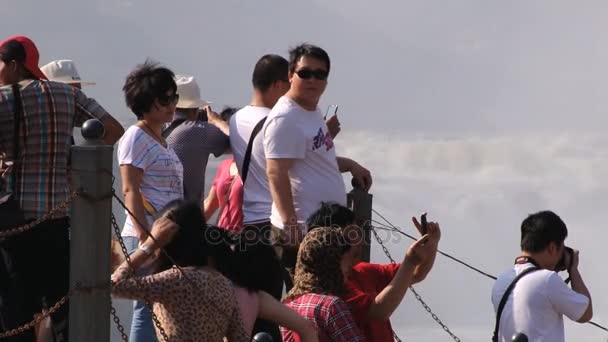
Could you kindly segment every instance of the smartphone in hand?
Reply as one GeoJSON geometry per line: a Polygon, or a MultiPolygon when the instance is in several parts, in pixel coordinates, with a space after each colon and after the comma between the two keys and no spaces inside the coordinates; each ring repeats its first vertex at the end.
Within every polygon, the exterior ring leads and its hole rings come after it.
{"type": "Polygon", "coordinates": [[[420,221],[421,227],[421,233],[423,236],[427,234],[428,233],[428,229],[427,214],[425,211],[424,213],[422,213],[420,221]]]}
{"type": "Polygon", "coordinates": [[[198,111],[198,120],[205,122],[209,121],[208,120],[207,112],[206,108],[199,108],[198,111]]]}
{"type": "Polygon", "coordinates": [[[327,117],[331,117],[333,115],[337,114],[338,109],[338,105],[332,104],[333,105],[329,105],[325,114],[324,119],[327,119],[327,117]]]}

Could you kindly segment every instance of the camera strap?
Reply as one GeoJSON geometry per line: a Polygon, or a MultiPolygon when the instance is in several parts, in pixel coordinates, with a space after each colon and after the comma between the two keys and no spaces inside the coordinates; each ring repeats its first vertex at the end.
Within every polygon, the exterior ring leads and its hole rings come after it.
{"type": "Polygon", "coordinates": [[[529,263],[540,269],[541,268],[537,262],[535,260],[528,256],[520,256],[515,259],[515,264],[520,265],[529,263]]]}
{"type": "MultiPolygon", "coordinates": [[[[534,265],[535,267],[540,268],[541,268],[537,262],[533,259],[531,257],[525,256],[520,256],[515,259],[515,264],[523,264],[530,263],[534,265]]],[[[568,284],[570,283],[571,277],[569,276],[565,279],[565,283],[568,284]]],[[[570,271],[569,269],[568,272],[570,271]]]]}

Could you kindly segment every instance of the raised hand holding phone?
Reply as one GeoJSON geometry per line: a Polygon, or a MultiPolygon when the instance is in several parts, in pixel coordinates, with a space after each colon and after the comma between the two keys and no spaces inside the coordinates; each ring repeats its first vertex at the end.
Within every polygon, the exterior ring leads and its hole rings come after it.
{"type": "Polygon", "coordinates": [[[421,229],[420,231],[423,236],[427,234],[428,233],[428,229],[427,214],[425,211],[421,216],[421,229]]]}
{"type": "Polygon", "coordinates": [[[340,131],[341,129],[339,120],[337,116],[337,112],[338,106],[336,105],[330,105],[328,108],[324,117],[328,130],[329,133],[332,138],[335,138],[340,131]],[[329,114],[329,119],[328,117],[329,114]]]}
{"type": "Polygon", "coordinates": [[[413,223],[421,234],[423,236],[428,234],[429,240],[437,244],[441,237],[441,233],[440,228],[438,223],[434,222],[427,222],[427,214],[425,211],[420,218],[420,223],[416,217],[412,217],[412,221],[413,223]]]}

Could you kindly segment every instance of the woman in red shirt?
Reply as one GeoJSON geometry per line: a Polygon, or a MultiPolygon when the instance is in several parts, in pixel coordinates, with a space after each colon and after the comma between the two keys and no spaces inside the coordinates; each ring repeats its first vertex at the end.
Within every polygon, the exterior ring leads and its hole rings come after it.
{"type": "MultiPolygon", "coordinates": [[[[239,233],[243,226],[242,202],[243,200],[243,185],[236,163],[232,157],[223,161],[220,165],[212,186],[207,197],[204,202],[204,208],[205,218],[208,222],[215,212],[219,209],[218,217],[216,225],[229,231],[234,234],[239,233]]],[[[233,114],[238,110],[237,108],[227,107],[220,114],[223,121],[228,122],[233,114]]]]}
{"type": "MultiPolygon", "coordinates": [[[[305,237],[299,249],[294,278],[294,285],[283,302],[305,318],[314,322],[318,329],[320,342],[329,341],[365,341],[365,337],[361,333],[357,327],[347,305],[340,297],[344,292],[344,274],[350,266],[344,256],[350,247],[346,242],[340,229],[334,228],[320,228],[309,232],[305,237]]],[[[281,326],[283,341],[296,341],[299,337],[292,331],[281,326]]]]}

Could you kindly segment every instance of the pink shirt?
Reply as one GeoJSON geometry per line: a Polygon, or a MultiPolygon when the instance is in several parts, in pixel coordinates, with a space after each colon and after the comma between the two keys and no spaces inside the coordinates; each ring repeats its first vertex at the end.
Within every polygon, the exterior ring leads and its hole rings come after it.
{"type": "Polygon", "coordinates": [[[222,210],[217,225],[232,232],[238,232],[242,229],[243,223],[242,207],[243,197],[243,184],[239,174],[232,176],[230,174],[230,166],[235,161],[231,158],[222,162],[219,167],[213,184],[219,201],[219,210],[222,210]]]}
{"type": "Polygon", "coordinates": [[[243,326],[246,332],[252,334],[254,325],[259,311],[259,297],[257,292],[253,292],[241,287],[235,286],[235,295],[238,306],[241,314],[243,326]]]}

